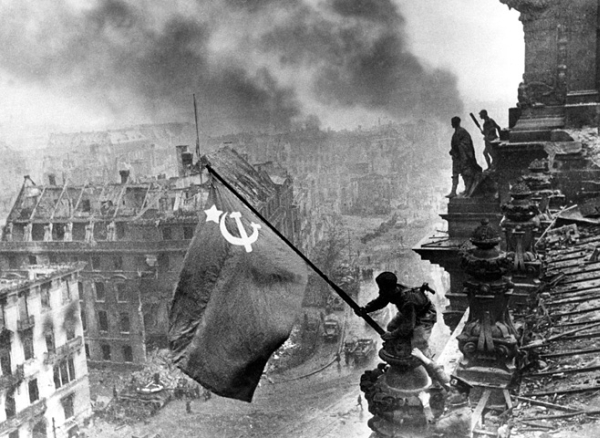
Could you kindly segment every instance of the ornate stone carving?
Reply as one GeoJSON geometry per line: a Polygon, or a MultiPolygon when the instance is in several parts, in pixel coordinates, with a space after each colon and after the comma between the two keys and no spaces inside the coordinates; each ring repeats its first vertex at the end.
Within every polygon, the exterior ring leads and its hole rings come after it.
{"type": "Polygon", "coordinates": [[[462,333],[458,337],[459,348],[463,354],[463,359],[459,365],[457,375],[474,384],[488,384],[505,385],[509,383],[515,371],[515,357],[517,353],[516,331],[512,323],[508,308],[513,285],[502,276],[507,273],[511,263],[505,253],[497,248],[500,239],[495,229],[490,226],[488,220],[483,220],[481,225],[474,232],[470,242],[476,247],[461,251],[461,265],[469,275],[469,279],[464,283],[464,290],[468,297],[470,311],[469,318],[462,333]]]}
{"type": "Polygon", "coordinates": [[[500,2],[507,5],[511,9],[515,9],[521,13],[521,21],[533,20],[533,19],[537,18],[549,8],[555,0],[500,0],[500,2]]]}
{"type": "Polygon", "coordinates": [[[387,363],[380,363],[376,369],[365,372],[361,378],[361,389],[364,393],[369,407],[369,411],[375,416],[368,421],[369,427],[379,436],[394,438],[404,437],[407,431],[420,429],[428,423],[433,421],[434,409],[438,415],[443,409],[443,398],[439,391],[430,392],[433,382],[422,362],[411,354],[412,349],[411,334],[406,336],[399,336],[385,341],[378,355],[387,363]]]}

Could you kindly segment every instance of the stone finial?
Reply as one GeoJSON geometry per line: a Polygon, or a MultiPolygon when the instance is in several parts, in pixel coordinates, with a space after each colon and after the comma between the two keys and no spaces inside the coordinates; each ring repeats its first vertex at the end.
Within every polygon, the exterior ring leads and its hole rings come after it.
{"type": "Polygon", "coordinates": [[[491,248],[497,245],[501,240],[499,236],[497,231],[489,224],[489,220],[485,218],[481,220],[481,225],[477,227],[474,231],[472,236],[470,240],[474,245],[481,249],[491,248]]]}

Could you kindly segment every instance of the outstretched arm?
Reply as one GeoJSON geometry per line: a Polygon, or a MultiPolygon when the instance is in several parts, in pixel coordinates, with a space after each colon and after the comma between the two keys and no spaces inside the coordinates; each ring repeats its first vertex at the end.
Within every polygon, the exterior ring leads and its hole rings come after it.
{"type": "Polygon", "coordinates": [[[371,301],[363,308],[365,313],[369,313],[383,308],[387,305],[389,304],[389,300],[381,295],[378,296],[378,297],[371,301]]]}

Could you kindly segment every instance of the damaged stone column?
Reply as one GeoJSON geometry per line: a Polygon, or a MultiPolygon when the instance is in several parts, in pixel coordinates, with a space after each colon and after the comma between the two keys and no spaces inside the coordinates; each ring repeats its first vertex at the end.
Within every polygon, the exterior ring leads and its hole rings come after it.
{"type": "Polygon", "coordinates": [[[509,302],[513,293],[513,284],[504,277],[510,267],[511,262],[504,252],[498,249],[500,239],[497,232],[489,224],[487,220],[482,220],[481,224],[474,232],[470,240],[475,247],[461,252],[462,266],[469,277],[464,283],[464,288],[468,298],[470,310],[469,318],[461,334],[457,338],[460,351],[464,354],[455,374],[474,386],[485,386],[506,387],[512,380],[516,370],[515,359],[517,352],[517,337],[508,308],[509,302]]]}
{"type": "Polygon", "coordinates": [[[549,163],[548,159],[535,159],[528,165],[528,172],[522,176],[524,183],[528,186],[531,191],[531,199],[538,207],[540,211],[542,225],[549,225],[551,221],[548,211],[560,209],[564,205],[565,197],[560,190],[552,190],[552,183],[553,177],[549,170],[549,163]]]}
{"type": "Polygon", "coordinates": [[[411,431],[420,430],[429,423],[433,422],[434,410],[439,414],[443,408],[443,403],[441,391],[430,391],[433,383],[421,361],[410,354],[412,349],[410,336],[384,342],[383,347],[379,353],[380,358],[387,363],[380,363],[376,369],[364,373],[361,378],[360,386],[368,403],[369,411],[374,415],[368,422],[369,427],[375,432],[374,437],[386,437],[395,438],[406,437],[411,431]]]}
{"type": "Polygon", "coordinates": [[[539,230],[540,226],[539,210],[537,205],[532,201],[530,188],[520,179],[510,190],[511,201],[502,206],[504,217],[501,223],[506,239],[507,250],[510,254],[512,259],[511,274],[515,277],[525,278],[530,277],[539,277],[539,269],[540,265],[535,252],[535,237],[539,230]]]}

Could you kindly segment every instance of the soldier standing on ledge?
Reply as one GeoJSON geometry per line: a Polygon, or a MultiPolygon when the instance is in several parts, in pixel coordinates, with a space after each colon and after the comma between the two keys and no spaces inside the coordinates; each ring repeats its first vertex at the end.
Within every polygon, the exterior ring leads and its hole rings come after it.
{"type": "Polygon", "coordinates": [[[425,290],[435,293],[425,282],[421,287],[411,288],[398,283],[396,275],[391,272],[383,272],[375,279],[379,289],[379,296],[360,309],[361,314],[369,313],[383,308],[390,303],[396,305],[398,312],[387,326],[387,333],[382,334],[382,339],[387,341],[402,337],[411,338],[412,348],[418,348],[426,354],[430,355],[428,342],[437,316],[435,306],[425,294],[425,290]]]}
{"type": "Polygon", "coordinates": [[[482,169],[478,164],[476,160],[473,144],[470,134],[465,129],[460,126],[461,118],[456,116],[451,119],[451,124],[455,131],[452,137],[450,154],[452,157],[452,187],[451,192],[445,197],[452,198],[457,196],[456,190],[457,190],[459,175],[462,176],[465,187],[464,196],[466,197],[470,196],[481,176],[482,169]]]}
{"type": "Polygon", "coordinates": [[[483,109],[479,113],[480,118],[484,121],[483,126],[482,133],[484,136],[485,147],[483,151],[483,154],[487,164],[488,170],[494,163],[493,156],[492,141],[498,139],[501,129],[495,121],[488,116],[487,110],[483,109]]]}

